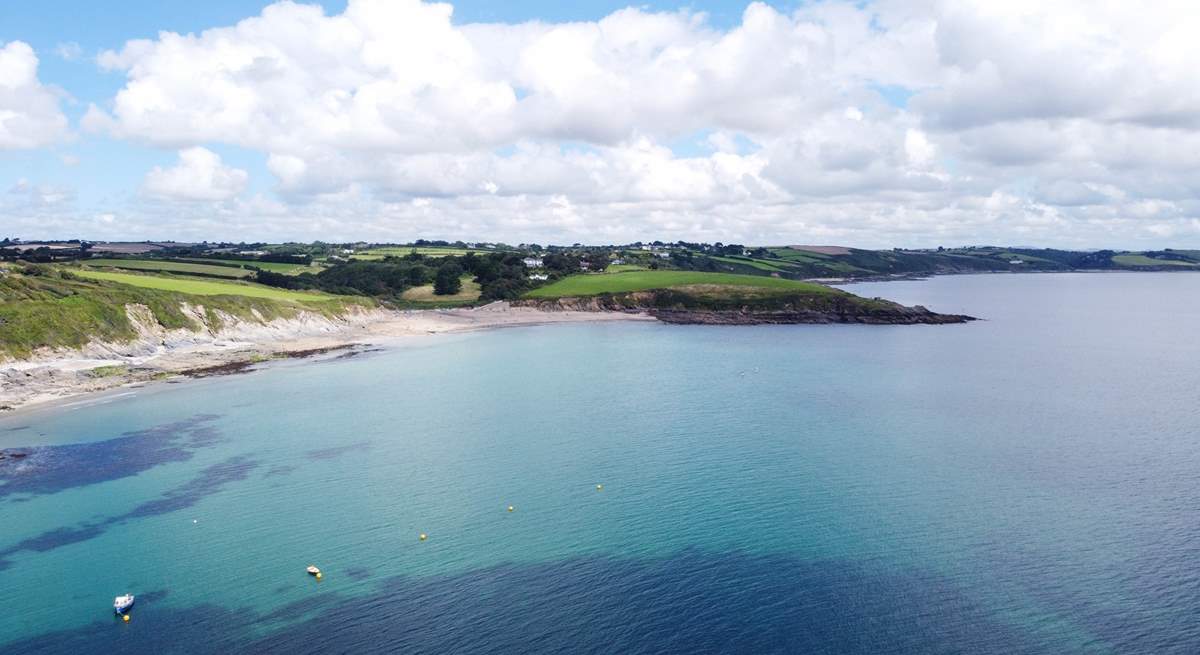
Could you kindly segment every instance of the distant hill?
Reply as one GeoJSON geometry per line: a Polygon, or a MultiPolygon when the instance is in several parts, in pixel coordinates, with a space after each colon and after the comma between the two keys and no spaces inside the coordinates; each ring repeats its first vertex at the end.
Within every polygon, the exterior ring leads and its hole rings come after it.
{"type": "Polygon", "coordinates": [[[793,246],[747,248],[740,254],[721,254],[685,248],[671,251],[670,266],[684,269],[772,276],[793,279],[852,279],[980,272],[1063,271],[1094,270],[1171,271],[1200,270],[1200,250],[1127,251],[1084,251],[988,246],[918,250],[870,250],[838,246],[797,245],[793,246]]]}

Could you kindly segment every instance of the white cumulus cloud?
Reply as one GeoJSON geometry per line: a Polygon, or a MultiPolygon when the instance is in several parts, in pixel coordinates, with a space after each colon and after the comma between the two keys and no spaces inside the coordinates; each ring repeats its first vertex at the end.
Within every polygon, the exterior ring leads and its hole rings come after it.
{"type": "Polygon", "coordinates": [[[224,165],[217,154],[205,148],[197,146],[179,151],[177,164],[169,168],[156,167],[145,175],[143,190],[147,195],[161,199],[193,201],[215,201],[228,200],[241,194],[247,185],[248,172],[224,165]]]}
{"type": "Polygon", "coordinates": [[[56,92],[42,84],[38,78],[38,59],[30,45],[20,41],[13,41],[6,44],[0,43],[0,150],[35,148],[57,142],[66,137],[68,132],[68,122],[60,108],[60,98],[56,92]]]}

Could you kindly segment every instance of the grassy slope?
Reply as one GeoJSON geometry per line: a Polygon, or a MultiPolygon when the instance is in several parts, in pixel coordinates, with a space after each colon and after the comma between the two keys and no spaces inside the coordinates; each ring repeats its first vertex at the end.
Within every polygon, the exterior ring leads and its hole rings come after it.
{"type": "Polygon", "coordinates": [[[50,269],[42,275],[34,276],[13,272],[0,276],[0,355],[22,357],[41,347],[80,347],[92,339],[119,341],[133,338],[135,333],[126,315],[125,305],[140,304],[148,307],[160,325],[168,329],[201,328],[180,309],[183,303],[202,303],[207,310],[209,324],[219,324],[216,310],[247,319],[254,319],[256,313],[266,319],[294,316],[300,310],[317,311],[329,315],[340,313],[353,301],[338,298],[317,302],[290,302],[239,295],[220,295],[201,298],[176,292],[137,287],[78,277],[50,269]]]}
{"type": "Polygon", "coordinates": [[[481,286],[469,276],[463,276],[462,281],[462,290],[456,295],[436,295],[432,284],[408,289],[402,293],[402,300],[417,303],[455,303],[460,304],[478,301],[481,291],[481,286]]]}
{"type": "Polygon", "coordinates": [[[256,284],[148,275],[83,270],[75,272],[78,276],[90,279],[116,282],[142,288],[205,296],[228,295],[286,301],[317,302],[329,300],[334,296],[317,292],[306,292],[285,290],[256,284]]]}
{"type": "Polygon", "coordinates": [[[254,275],[253,271],[241,268],[166,260],[138,259],[90,259],[85,262],[88,266],[99,267],[107,267],[143,271],[156,271],[187,274],[197,274],[216,277],[233,278],[244,278],[254,275]]]}
{"type": "Polygon", "coordinates": [[[1113,256],[1112,261],[1120,266],[1141,267],[1158,267],[1169,266],[1192,267],[1196,266],[1196,264],[1184,261],[1152,258],[1142,255],[1125,254],[1113,256]]]}
{"type": "Polygon", "coordinates": [[[574,297],[669,288],[690,285],[744,286],[795,292],[822,293],[835,293],[830,288],[815,284],[772,277],[686,271],[634,271],[627,272],[570,276],[529,292],[526,296],[532,298],[574,297]]]}

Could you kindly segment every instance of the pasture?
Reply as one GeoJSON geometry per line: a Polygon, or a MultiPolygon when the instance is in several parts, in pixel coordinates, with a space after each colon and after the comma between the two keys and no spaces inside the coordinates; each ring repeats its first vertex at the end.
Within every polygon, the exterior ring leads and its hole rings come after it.
{"type": "Polygon", "coordinates": [[[329,300],[335,296],[318,292],[304,292],[281,289],[256,284],[182,277],[173,277],[89,270],[71,271],[76,275],[83,278],[115,282],[137,287],[195,295],[228,295],[286,301],[316,302],[329,300]]]}

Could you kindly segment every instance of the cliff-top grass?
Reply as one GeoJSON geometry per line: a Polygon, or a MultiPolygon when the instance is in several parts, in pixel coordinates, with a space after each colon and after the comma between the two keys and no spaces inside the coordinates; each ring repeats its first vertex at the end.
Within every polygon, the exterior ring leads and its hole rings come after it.
{"type": "Polygon", "coordinates": [[[688,285],[710,285],[714,288],[727,287],[751,287],[791,292],[836,293],[833,289],[817,284],[774,277],[691,271],[658,271],[647,270],[610,273],[573,275],[534,290],[525,295],[530,298],[547,298],[576,297],[682,287],[688,285]]]}
{"type": "Polygon", "coordinates": [[[285,290],[258,284],[168,276],[149,275],[89,270],[78,270],[74,274],[85,278],[119,283],[142,288],[205,296],[226,295],[286,301],[305,302],[319,302],[329,300],[335,296],[319,292],[308,292],[285,290]]]}

